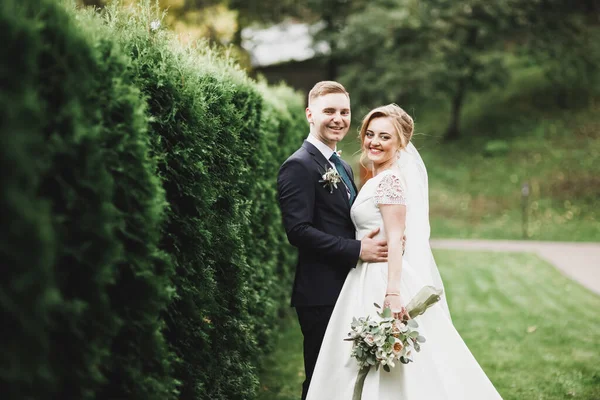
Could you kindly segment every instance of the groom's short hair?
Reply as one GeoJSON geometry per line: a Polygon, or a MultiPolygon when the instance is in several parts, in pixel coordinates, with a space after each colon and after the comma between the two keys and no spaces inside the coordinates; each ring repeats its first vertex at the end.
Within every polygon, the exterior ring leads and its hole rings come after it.
{"type": "Polygon", "coordinates": [[[346,90],[343,85],[337,82],[333,81],[321,81],[316,83],[310,91],[308,97],[308,104],[309,104],[318,97],[333,93],[341,93],[346,94],[349,98],[349,94],[346,90]]]}

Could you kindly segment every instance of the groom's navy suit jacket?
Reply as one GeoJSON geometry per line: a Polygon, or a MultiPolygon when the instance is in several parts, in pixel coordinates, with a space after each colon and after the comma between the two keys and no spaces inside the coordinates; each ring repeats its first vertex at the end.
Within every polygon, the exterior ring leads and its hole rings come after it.
{"type": "MultiPolygon", "coordinates": [[[[345,186],[340,181],[333,193],[320,182],[323,173],[332,166],[316,147],[305,141],[300,149],[287,159],[280,168],[278,179],[278,196],[284,224],[289,242],[298,249],[299,253],[291,301],[292,306],[298,307],[334,305],[338,297],[349,270],[356,266],[360,253],[360,241],[355,240],[355,228],[350,218],[350,204],[345,186]]],[[[353,178],[353,174],[349,165],[343,161],[347,174],[353,178]]]]}

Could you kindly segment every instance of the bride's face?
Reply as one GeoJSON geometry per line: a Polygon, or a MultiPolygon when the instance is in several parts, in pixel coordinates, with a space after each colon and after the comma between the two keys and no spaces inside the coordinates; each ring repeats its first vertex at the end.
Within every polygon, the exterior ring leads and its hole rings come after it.
{"type": "Polygon", "coordinates": [[[371,120],[366,130],[363,145],[363,149],[366,153],[369,159],[376,167],[387,163],[393,163],[396,159],[399,146],[399,138],[395,128],[390,118],[386,117],[380,117],[371,120]]]}

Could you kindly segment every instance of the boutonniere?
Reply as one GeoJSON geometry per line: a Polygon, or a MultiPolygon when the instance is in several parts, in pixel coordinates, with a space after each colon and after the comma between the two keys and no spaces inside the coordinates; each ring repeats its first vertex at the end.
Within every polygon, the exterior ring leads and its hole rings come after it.
{"type": "Polygon", "coordinates": [[[341,182],[341,177],[338,172],[335,168],[330,167],[322,176],[322,179],[318,182],[323,184],[323,187],[327,189],[332,193],[334,188],[337,189],[337,184],[341,182]]]}

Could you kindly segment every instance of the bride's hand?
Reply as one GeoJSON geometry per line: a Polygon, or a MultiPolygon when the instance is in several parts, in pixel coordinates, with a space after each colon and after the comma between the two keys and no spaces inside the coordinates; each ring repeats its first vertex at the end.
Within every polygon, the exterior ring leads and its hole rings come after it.
{"type": "Polygon", "coordinates": [[[410,319],[410,317],[404,306],[404,302],[399,294],[386,294],[384,302],[384,308],[390,308],[392,312],[392,316],[397,319],[401,320],[405,320],[410,319]]]}

